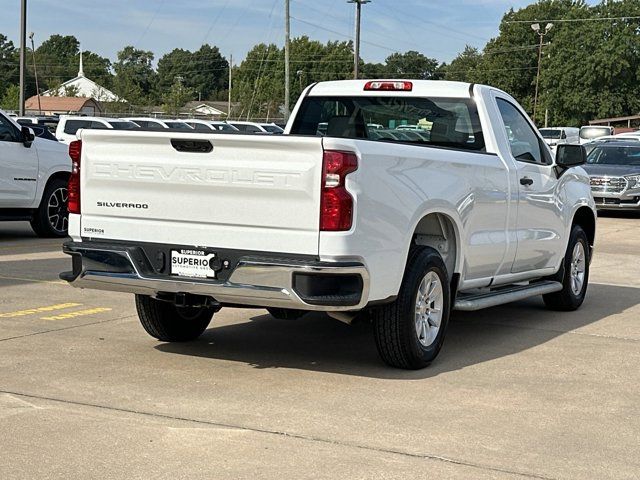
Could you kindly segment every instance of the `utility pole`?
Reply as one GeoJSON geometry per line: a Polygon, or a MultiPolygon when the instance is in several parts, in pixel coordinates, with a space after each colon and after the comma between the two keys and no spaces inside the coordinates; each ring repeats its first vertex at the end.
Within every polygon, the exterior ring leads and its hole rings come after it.
{"type": "Polygon", "coordinates": [[[230,117],[231,111],[232,96],[231,92],[232,86],[232,75],[233,61],[233,57],[231,53],[229,61],[229,68],[228,89],[228,104],[227,119],[231,118],[230,117]]]}
{"type": "Polygon", "coordinates": [[[285,87],[284,110],[284,119],[285,123],[288,121],[290,113],[290,0],[285,0],[285,87]]]}
{"type": "Polygon", "coordinates": [[[27,0],[21,0],[21,13],[20,36],[20,66],[19,81],[20,85],[19,106],[19,115],[24,117],[25,111],[25,81],[26,59],[26,35],[27,13],[27,0]]]}
{"type": "Polygon", "coordinates": [[[553,23],[547,23],[542,30],[539,23],[535,23],[530,26],[539,37],[538,58],[535,91],[534,99],[533,118],[534,123],[536,123],[536,117],[538,97],[539,83],[540,73],[541,67],[542,49],[543,45],[544,37],[551,29],[553,27],[553,23]]]}
{"type": "Polygon", "coordinates": [[[354,79],[358,79],[359,77],[360,44],[361,16],[361,8],[363,4],[370,3],[371,0],[348,0],[347,3],[356,3],[355,28],[355,34],[354,57],[354,79]]]}
{"type": "Polygon", "coordinates": [[[37,95],[39,115],[42,115],[41,98],[40,100],[39,87],[38,78],[36,65],[36,61],[34,41],[34,32],[29,33],[29,39],[31,40],[32,50],[32,55],[34,72],[36,87],[36,95],[37,95]]]}

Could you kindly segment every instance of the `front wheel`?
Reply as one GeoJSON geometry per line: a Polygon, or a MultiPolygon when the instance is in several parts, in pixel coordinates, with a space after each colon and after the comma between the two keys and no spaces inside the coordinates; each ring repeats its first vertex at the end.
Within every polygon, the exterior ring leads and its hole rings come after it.
{"type": "Polygon", "coordinates": [[[405,369],[419,369],[428,366],[437,356],[443,344],[449,318],[450,306],[450,289],[445,265],[437,251],[428,247],[415,247],[411,251],[398,297],[394,302],[372,310],[375,338],[379,354],[386,363],[392,366],[405,369]]]}
{"type": "Polygon", "coordinates": [[[561,282],[564,288],[560,291],[544,295],[543,298],[545,305],[550,309],[564,311],[572,311],[578,309],[584,301],[586,294],[589,276],[590,256],[590,249],[587,236],[584,231],[579,225],[575,225],[572,229],[567,250],[563,262],[563,266],[558,274],[554,279],[561,282]]]}
{"type": "Polygon", "coordinates": [[[143,327],[148,334],[157,339],[164,342],[183,342],[197,339],[207,328],[214,314],[213,310],[205,307],[178,307],[172,303],[156,299],[146,295],[136,295],[135,299],[138,316],[143,327]]]}

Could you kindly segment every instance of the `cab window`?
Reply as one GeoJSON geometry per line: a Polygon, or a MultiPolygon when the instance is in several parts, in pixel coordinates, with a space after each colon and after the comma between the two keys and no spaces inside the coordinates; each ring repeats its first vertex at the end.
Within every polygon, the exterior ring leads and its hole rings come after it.
{"type": "Polygon", "coordinates": [[[544,165],[549,163],[546,155],[544,155],[541,147],[539,138],[530,124],[515,106],[508,101],[498,98],[497,103],[504,125],[512,154],[515,159],[519,161],[544,165]]]}
{"type": "Polygon", "coordinates": [[[20,140],[18,131],[12,123],[4,117],[5,116],[0,115],[0,141],[16,142],[20,140]]]}

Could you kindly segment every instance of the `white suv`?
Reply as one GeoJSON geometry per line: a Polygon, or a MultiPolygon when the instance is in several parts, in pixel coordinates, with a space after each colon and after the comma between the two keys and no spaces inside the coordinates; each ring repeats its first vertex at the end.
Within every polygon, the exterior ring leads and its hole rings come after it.
{"type": "Polygon", "coordinates": [[[0,220],[21,220],[30,221],[32,228],[39,236],[50,237],[62,237],[67,235],[68,224],[67,199],[67,185],[71,167],[71,161],[68,155],[66,145],[35,137],[32,129],[20,125],[7,115],[0,111],[0,220]]]}

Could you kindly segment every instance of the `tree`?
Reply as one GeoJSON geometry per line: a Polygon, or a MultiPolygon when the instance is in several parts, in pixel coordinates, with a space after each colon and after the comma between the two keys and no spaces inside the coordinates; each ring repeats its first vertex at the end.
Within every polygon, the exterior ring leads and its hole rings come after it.
{"type": "Polygon", "coordinates": [[[163,108],[166,114],[173,116],[178,116],[182,107],[184,106],[186,102],[193,99],[194,94],[194,90],[183,85],[182,77],[177,77],[169,90],[163,97],[163,108]]]}
{"type": "Polygon", "coordinates": [[[165,91],[173,85],[176,77],[182,77],[185,86],[194,90],[204,99],[213,99],[220,98],[222,93],[228,88],[228,71],[229,65],[227,61],[220,53],[218,47],[207,45],[201,45],[199,50],[192,52],[181,49],[176,49],[159,59],[157,71],[158,75],[157,82],[157,91],[165,91]]]}
{"type": "Polygon", "coordinates": [[[12,42],[8,40],[6,36],[0,34],[0,97],[2,97],[9,86],[18,82],[19,76],[19,60],[18,51],[12,42]]]}
{"type": "Polygon", "coordinates": [[[476,76],[476,71],[482,59],[482,55],[477,48],[466,45],[464,51],[459,54],[451,63],[444,68],[444,77],[446,80],[467,82],[474,83],[476,76]]]}
{"type": "Polygon", "coordinates": [[[4,94],[0,98],[0,108],[7,110],[11,110],[15,111],[19,110],[19,105],[20,89],[17,84],[10,84],[5,90],[4,94]]]}
{"type": "Polygon", "coordinates": [[[432,79],[437,71],[439,63],[436,59],[430,58],[416,51],[409,51],[405,53],[394,53],[385,59],[387,76],[391,78],[428,79],[432,79]]]}
{"type": "Polygon", "coordinates": [[[113,81],[114,92],[120,97],[126,100],[130,103],[139,105],[148,103],[154,100],[153,93],[156,78],[156,74],[152,66],[154,56],[152,52],[136,49],[132,46],[127,46],[117,54],[117,61],[113,65],[116,75],[113,81]]]}

